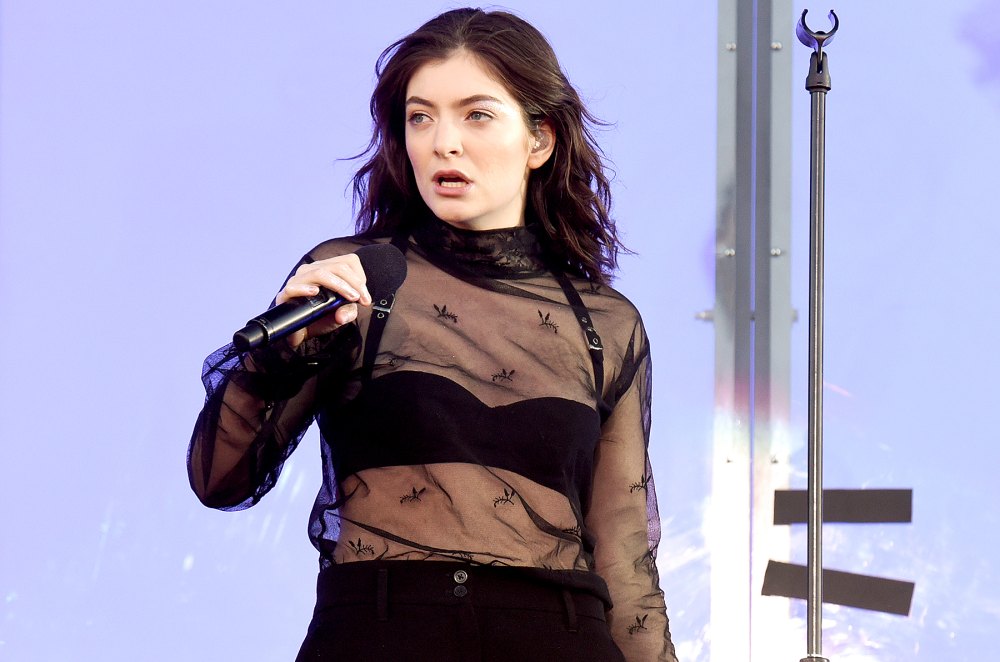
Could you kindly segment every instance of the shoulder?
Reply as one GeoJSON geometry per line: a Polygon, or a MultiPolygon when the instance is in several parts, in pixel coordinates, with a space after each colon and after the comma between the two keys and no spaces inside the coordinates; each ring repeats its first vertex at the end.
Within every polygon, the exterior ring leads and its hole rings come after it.
{"type": "Polygon", "coordinates": [[[580,294],[583,304],[598,318],[606,318],[604,322],[631,328],[642,325],[641,315],[637,307],[624,293],[608,284],[600,284],[581,278],[572,278],[572,284],[580,294]]]}
{"type": "Polygon", "coordinates": [[[621,357],[627,355],[645,355],[648,351],[648,339],[640,312],[635,304],[621,291],[607,284],[597,284],[582,278],[572,278],[575,289],[579,292],[583,303],[590,313],[596,330],[604,344],[606,357],[621,357]]]}

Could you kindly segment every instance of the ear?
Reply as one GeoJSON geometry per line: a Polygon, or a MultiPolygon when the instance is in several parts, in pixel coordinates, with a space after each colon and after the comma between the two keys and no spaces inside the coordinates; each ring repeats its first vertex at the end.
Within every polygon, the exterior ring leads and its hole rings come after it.
{"type": "Polygon", "coordinates": [[[529,169],[537,169],[546,163],[551,156],[554,150],[556,141],[556,135],[550,123],[546,120],[541,120],[536,127],[531,132],[531,149],[527,164],[529,169]]]}

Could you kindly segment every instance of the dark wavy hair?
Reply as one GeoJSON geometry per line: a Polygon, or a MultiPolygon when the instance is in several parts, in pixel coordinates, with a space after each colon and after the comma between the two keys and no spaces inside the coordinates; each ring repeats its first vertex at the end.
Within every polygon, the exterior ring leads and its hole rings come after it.
{"type": "Polygon", "coordinates": [[[430,212],[419,194],[405,144],[405,94],[410,77],[424,64],[445,59],[463,48],[474,55],[522,106],[528,128],[535,130],[544,119],[555,132],[555,150],[546,163],[529,174],[525,216],[538,222],[544,230],[544,243],[559,267],[601,283],[607,283],[617,267],[618,252],[624,250],[610,215],[611,197],[609,181],[605,173],[604,156],[593,137],[592,127],[604,125],[589,112],[564,74],[549,43],[539,31],[524,20],[507,12],[465,8],[445,12],[383,50],[375,66],[377,82],[369,105],[375,129],[368,147],[355,158],[370,156],[353,178],[357,231],[363,234],[388,235],[430,212]]]}

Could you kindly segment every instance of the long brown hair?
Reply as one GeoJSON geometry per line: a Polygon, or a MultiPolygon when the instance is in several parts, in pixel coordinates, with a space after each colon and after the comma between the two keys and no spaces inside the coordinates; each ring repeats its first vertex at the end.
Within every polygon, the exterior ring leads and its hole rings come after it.
{"type": "Polygon", "coordinates": [[[534,129],[545,119],[555,132],[555,149],[548,161],[529,176],[525,216],[542,224],[547,246],[560,268],[605,284],[617,267],[617,255],[623,248],[610,215],[611,197],[608,178],[605,173],[604,156],[593,137],[592,128],[603,124],[589,112],[564,74],[553,51],[543,35],[523,19],[506,12],[466,8],[444,12],[383,51],[376,64],[377,82],[369,105],[375,129],[368,147],[358,157],[371,156],[353,177],[357,231],[385,236],[429,212],[419,193],[405,147],[405,93],[410,78],[424,64],[445,59],[461,48],[470,52],[485,66],[521,105],[529,129],[534,129]]]}

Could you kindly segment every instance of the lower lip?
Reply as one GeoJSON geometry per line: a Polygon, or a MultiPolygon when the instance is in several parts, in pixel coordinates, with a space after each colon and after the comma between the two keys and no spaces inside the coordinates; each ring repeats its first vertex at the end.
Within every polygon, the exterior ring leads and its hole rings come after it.
{"type": "Polygon", "coordinates": [[[434,184],[434,190],[436,194],[445,197],[460,197],[467,193],[471,186],[471,183],[465,183],[461,186],[445,186],[435,181],[434,184]]]}

